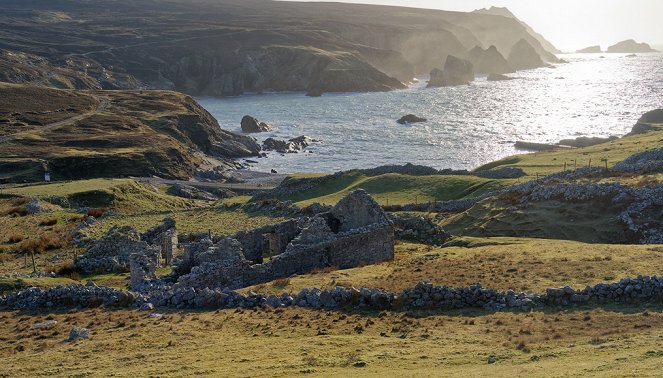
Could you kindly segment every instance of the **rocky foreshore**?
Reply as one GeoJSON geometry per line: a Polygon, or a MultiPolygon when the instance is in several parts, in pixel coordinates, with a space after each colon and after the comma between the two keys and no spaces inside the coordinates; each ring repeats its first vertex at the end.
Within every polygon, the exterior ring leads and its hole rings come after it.
{"type": "Polygon", "coordinates": [[[543,293],[535,294],[484,288],[479,284],[457,288],[445,286],[436,286],[428,282],[422,282],[399,293],[395,293],[375,288],[336,287],[332,289],[303,289],[297,293],[284,293],[280,295],[271,295],[254,293],[242,294],[231,290],[182,288],[174,289],[166,284],[145,286],[143,292],[132,292],[97,286],[92,283],[85,285],[60,286],[46,289],[31,288],[15,292],[0,298],[0,307],[33,311],[77,307],[88,308],[103,305],[111,307],[129,307],[149,309],[156,307],[183,309],[255,308],[260,306],[283,307],[299,307],[317,309],[353,309],[402,311],[415,310],[425,310],[444,311],[464,309],[481,309],[487,311],[528,311],[536,309],[580,306],[659,303],[663,300],[663,277],[651,276],[639,276],[635,278],[624,278],[617,282],[601,283],[580,290],[568,286],[561,288],[549,288],[543,293]]]}

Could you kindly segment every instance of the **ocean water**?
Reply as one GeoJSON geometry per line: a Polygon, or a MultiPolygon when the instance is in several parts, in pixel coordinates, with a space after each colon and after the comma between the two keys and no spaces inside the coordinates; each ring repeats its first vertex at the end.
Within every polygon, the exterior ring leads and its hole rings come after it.
{"type": "Polygon", "coordinates": [[[621,136],[627,133],[644,112],[663,107],[663,54],[640,54],[636,57],[614,54],[575,54],[560,56],[570,62],[552,67],[519,72],[513,75],[517,80],[501,82],[489,82],[481,76],[472,85],[452,88],[425,88],[425,79],[407,89],[385,93],[326,94],[318,98],[305,97],[303,93],[289,93],[248,95],[232,98],[198,98],[201,104],[217,118],[222,128],[241,133],[240,120],[245,115],[251,115],[274,126],[273,132],[252,135],[262,141],[268,137],[284,139],[305,135],[322,140],[309,148],[310,153],[286,154],[270,153],[268,159],[261,159],[251,168],[260,172],[275,169],[281,173],[308,172],[327,172],[392,164],[414,163],[440,168],[469,169],[517,153],[525,153],[515,149],[514,144],[518,140],[545,143],[555,143],[564,138],[621,136]],[[428,122],[404,126],[397,123],[397,119],[409,112],[427,118],[428,122]]]}

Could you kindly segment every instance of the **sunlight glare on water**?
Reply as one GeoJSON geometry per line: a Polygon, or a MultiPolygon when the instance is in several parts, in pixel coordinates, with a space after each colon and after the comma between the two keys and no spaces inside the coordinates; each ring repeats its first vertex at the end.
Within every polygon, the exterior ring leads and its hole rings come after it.
{"type": "Polygon", "coordinates": [[[309,98],[300,93],[249,95],[232,98],[199,98],[200,103],[218,119],[222,128],[241,133],[240,119],[247,114],[274,125],[275,131],[253,135],[261,141],[269,137],[284,139],[304,135],[323,140],[309,149],[314,153],[287,154],[270,153],[268,159],[261,159],[254,169],[268,172],[272,168],[284,173],[301,172],[327,172],[409,162],[440,168],[470,169],[518,152],[513,145],[518,140],[547,143],[555,143],[562,139],[583,136],[603,137],[626,134],[641,115],[650,110],[663,107],[663,54],[643,54],[633,58],[618,54],[576,54],[560,56],[571,63],[511,74],[516,80],[501,82],[489,82],[481,76],[472,85],[452,88],[425,88],[424,81],[405,90],[385,93],[327,94],[317,98],[309,98]],[[429,122],[404,126],[395,121],[408,112],[427,118],[429,122]]]}

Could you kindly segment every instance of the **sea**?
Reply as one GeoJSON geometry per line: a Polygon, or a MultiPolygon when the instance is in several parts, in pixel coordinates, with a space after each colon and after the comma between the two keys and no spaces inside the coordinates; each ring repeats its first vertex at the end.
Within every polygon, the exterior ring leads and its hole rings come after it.
{"type": "Polygon", "coordinates": [[[280,93],[252,94],[228,98],[201,97],[197,99],[219,122],[222,128],[241,133],[240,122],[243,116],[250,115],[274,126],[273,132],[250,134],[260,141],[269,138],[287,139],[304,135],[320,140],[301,153],[289,154],[269,153],[267,158],[251,159],[251,170],[268,172],[273,169],[281,173],[328,173],[357,168],[367,168],[391,164],[413,163],[437,168],[470,169],[507,156],[528,152],[514,148],[517,141],[555,143],[568,138],[621,136],[628,133],[644,112],[663,107],[663,53],[629,55],[623,54],[566,54],[558,56],[569,62],[549,67],[516,72],[512,81],[490,82],[482,76],[466,87],[426,88],[426,78],[422,77],[406,89],[383,93],[347,93],[325,94],[321,97],[307,97],[302,93],[280,93]],[[410,113],[429,119],[423,123],[401,125],[396,122],[400,117],[410,113]]]}

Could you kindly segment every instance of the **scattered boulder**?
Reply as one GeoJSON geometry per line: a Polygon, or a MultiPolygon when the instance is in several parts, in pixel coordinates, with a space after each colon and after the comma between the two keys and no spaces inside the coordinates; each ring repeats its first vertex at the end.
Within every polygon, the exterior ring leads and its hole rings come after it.
{"type": "Polygon", "coordinates": [[[514,80],[514,78],[501,74],[496,73],[492,73],[488,75],[487,80],[490,81],[505,81],[514,80]]]}
{"type": "Polygon", "coordinates": [[[650,44],[644,43],[638,43],[632,39],[622,41],[614,45],[608,47],[607,53],[642,53],[657,52],[657,50],[651,48],[650,44]]]}
{"type": "Polygon", "coordinates": [[[400,118],[397,122],[404,125],[404,124],[417,123],[425,122],[428,120],[425,118],[419,117],[413,114],[409,114],[400,118]]]}
{"type": "Polygon", "coordinates": [[[249,133],[253,133],[266,132],[272,130],[272,126],[264,122],[262,122],[251,116],[247,115],[242,118],[241,123],[241,128],[243,132],[249,133]]]}
{"type": "Polygon", "coordinates": [[[428,87],[439,87],[467,85],[476,78],[475,77],[473,66],[471,62],[456,57],[452,55],[448,55],[443,71],[437,69],[433,69],[430,75],[430,79],[428,83],[428,87]]]}
{"type": "Polygon", "coordinates": [[[502,74],[514,72],[507,61],[494,45],[493,45],[486,49],[476,46],[469,52],[469,61],[473,64],[475,72],[485,74],[502,74]]]}
{"type": "Polygon", "coordinates": [[[89,331],[87,328],[77,327],[73,327],[70,331],[68,341],[74,341],[78,339],[85,339],[89,338],[89,331]]]}
{"type": "Polygon", "coordinates": [[[508,62],[510,67],[517,70],[524,70],[537,68],[546,66],[541,57],[532,46],[525,39],[520,39],[512,48],[508,58],[508,62]]]}
{"type": "Polygon", "coordinates": [[[54,327],[58,322],[54,320],[48,320],[43,322],[34,324],[32,328],[35,329],[39,330],[44,329],[49,329],[54,327]]]}
{"type": "Polygon", "coordinates": [[[24,206],[26,210],[29,214],[38,214],[48,212],[50,211],[47,207],[43,206],[39,198],[35,197],[32,197],[28,203],[24,206]]]}

